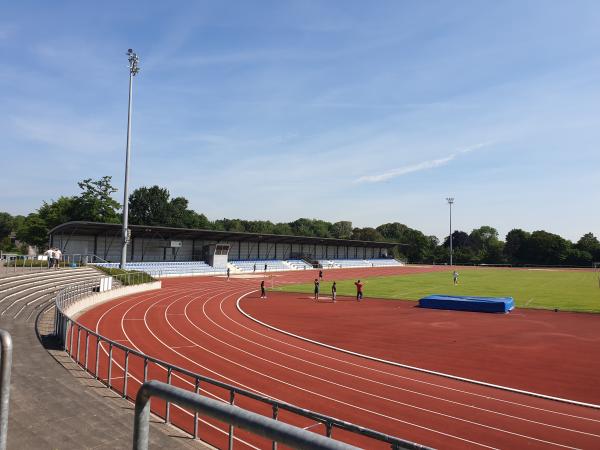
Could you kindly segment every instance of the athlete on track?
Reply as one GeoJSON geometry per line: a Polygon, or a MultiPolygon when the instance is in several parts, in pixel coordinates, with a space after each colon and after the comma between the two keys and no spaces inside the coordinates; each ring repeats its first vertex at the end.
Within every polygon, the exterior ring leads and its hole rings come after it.
{"type": "Polygon", "coordinates": [[[359,279],[358,281],[354,283],[356,287],[357,291],[357,296],[356,294],[357,300],[357,301],[361,301],[363,297],[363,285],[359,279]]]}

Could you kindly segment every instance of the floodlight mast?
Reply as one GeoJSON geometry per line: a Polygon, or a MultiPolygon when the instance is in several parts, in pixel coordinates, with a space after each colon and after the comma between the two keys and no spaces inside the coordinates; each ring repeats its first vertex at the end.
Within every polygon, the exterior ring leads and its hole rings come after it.
{"type": "Polygon", "coordinates": [[[453,255],[452,224],[452,205],[454,202],[454,198],[450,197],[449,197],[445,199],[448,202],[449,206],[449,229],[450,233],[449,235],[450,257],[450,266],[453,266],[453,255]]]}
{"type": "Polygon", "coordinates": [[[121,261],[120,265],[121,269],[125,269],[127,254],[127,246],[129,241],[128,218],[128,190],[129,172],[130,158],[131,136],[132,101],[133,77],[139,73],[139,57],[132,49],[128,49],[129,73],[129,90],[128,113],[127,131],[126,154],[125,168],[124,187],[123,214],[122,243],[122,248],[121,261]]]}

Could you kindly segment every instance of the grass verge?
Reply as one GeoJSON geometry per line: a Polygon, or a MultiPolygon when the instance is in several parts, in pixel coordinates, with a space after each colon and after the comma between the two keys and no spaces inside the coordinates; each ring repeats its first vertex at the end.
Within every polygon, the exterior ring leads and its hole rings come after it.
{"type": "Polygon", "coordinates": [[[134,285],[152,282],[156,280],[145,272],[135,271],[129,271],[116,268],[108,268],[95,266],[95,268],[111,276],[115,279],[119,281],[123,285],[134,285]]]}

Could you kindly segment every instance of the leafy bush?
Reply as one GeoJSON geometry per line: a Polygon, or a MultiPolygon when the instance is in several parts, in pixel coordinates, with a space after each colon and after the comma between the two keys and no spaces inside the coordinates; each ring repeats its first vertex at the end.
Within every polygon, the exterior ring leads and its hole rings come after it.
{"type": "Polygon", "coordinates": [[[117,280],[123,285],[134,285],[152,282],[156,280],[145,272],[135,271],[130,271],[114,268],[96,267],[97,269],[103,272],[117,280]]]}

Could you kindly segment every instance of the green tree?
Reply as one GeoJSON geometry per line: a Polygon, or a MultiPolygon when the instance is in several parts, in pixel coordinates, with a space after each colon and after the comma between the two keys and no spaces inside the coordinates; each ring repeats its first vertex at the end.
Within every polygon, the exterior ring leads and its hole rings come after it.
{"type": "Polygon", "coordinates": [[[276,223],[273,229],[273,234],[284,235],[292,235],[293,233],[292,229],[288,223],[276,223]]]}
{"type": "Polygon", "coordinates": [[[170,195],[168,190],[155,185],[151,187],[142,187],[135,189],[129,197],[129,220],[130,224],[156,226],[167,226],[171,212],[170,199],[170,195]]]}
{"type": "Polygon", "coordinates": [[[584,251],[590,254],[590,255],[596,262],[600,261],[600,243],[593,233],[590,232],[583,235],[575,245],[575,248],[581,251],[584,251]]]}
{"type": "Polygon", "coordinates": [[[31,213],[26,218],[21,227],[17,230],[16,235],[17,239],[28,244],[37,246],[40,249],[46,246],[47,242],[48,227],[43,219],[37,213],[31,213]]]}
{"type": "Polygon", "coordinates": [[[397,222],[380,225],[376,230],[383,236],[384,240],[406,244],[399,247],[398,252],[399,256],[413,263],[418,263],[430,261],[434,259],[435,248],[438,244],[437,238],[430,236],[426,236],[420,231],[397,222]]]}
{"type": "Polygon", "coordinates": [[[542,265],[559,265],[564,264],[567,256],[567,252],[571,246],[570,242],[558,235],[547,232],[543,230],[534,231],[526,242],[523,257],[526,263],[542,265]]]}
{"type": "Polygon", "coordinates": [[[498,237],[498,233],[496,229],[490,226],[482,226],[472,231],[469,236],[469,243],[470,247],[473,252],[473,263],[499,263],[503,262],[502,252],[503,246],[498,237]]]}
{"type": "Polygon", "coordinates": [[[531,236],[530,233],[520,229],[511,229],[506,236],[505,244],[503,250],[504,255],[508,261],[513,264],[521,264],[526,263],[527,255],[526,256],[527,246],[527,242],[531,236]]]}
{"type": "Polygon", "coordinates": [[[79,196],[75,198],[75,202],[72,220],[79,220],[112,223],[120,223],[120,211],[121,205],[111,197],[118,190],[112,186],[111,181],[112,177],[105,176],[98,180],[85,179],[77,184],[82,191],[79,196]]]}
{"type": "Polygon", "coordinates": [[[353,232],[352,239],[368,241],[384,241],[383,236],[375,229],[371,227],[366,227],[364,228],[354,228],[353,232]]]}
{"type": "Polygon", "coordinates": [[[564,262],[566,265],[579,266],[591,266],[593,259],[591,254],[587,251],[576,248],[569,248],[566,252],[564,262]]]}
{"type": "Polygon", "coordinates": [[[77,197],[67,197],[61,196],[58,200],[48,203],[44,201],[42,205],[38,210],[38,214],[41,219],[45,221],[47,227],[51,229],[60,224],[73,220],[85,220],[87,219],[82,219],[78,216],[77,207],[77,197]]]}
{"type": "Polygon", "coordinates": [[[12,216],[8,213],[4,212],[0,212],[0,239],[2,239],[10,235],[10,234],[14,229],[14,220],[12,216]]]}
{"type": "Polygon", "coordinates": [[[350,239],[352,235],[352,222],[348,221],[339,221],[331,225],[331,236],[335,238],[342,239],[350,239]]]}

